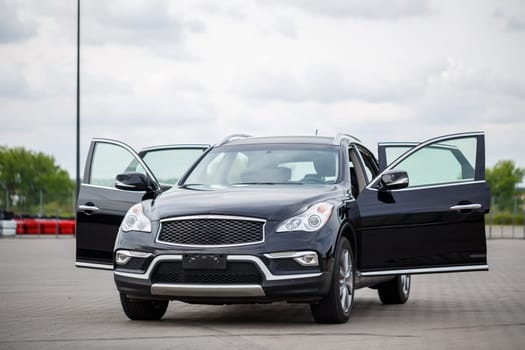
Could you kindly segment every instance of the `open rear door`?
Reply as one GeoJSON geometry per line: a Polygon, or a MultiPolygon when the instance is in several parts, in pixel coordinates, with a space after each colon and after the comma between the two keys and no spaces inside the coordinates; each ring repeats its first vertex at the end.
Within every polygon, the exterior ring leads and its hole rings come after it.
{"type": "Polygon", "coordinates": [[[358,263],[363,276],[393,275],[400,274],[471,271],[488,269],[486,255],[486,245],[484,216],[489,210],[490,200],[489,189],[484,177],[485,167],[484,134],[478,132],[444,136],[421,143],[407,151],[387,166],[385,170],[361,192],[357,200],[361,218],[361,228],[358,241],[362,252],[358,263]],[[406,170],[409,181],[405,188],[385,189],[380,183],[385,172],[406,170]]]}
{"type": "Polygon", "coordinates": [[[132,148],[122,142],[104,139],[94,139],[91,144],[86,162],[83,181],[80,188],[77,207],[76,254],[76,267],[84,267],[106,269],[113,269],[113,249],[119,226],[127,210],[134,204],[144,199],[148,194],[144,191],[129,191],[115,188],[115,179],[116,175],[127,172],[140,172],[147,176],[155,189],[160,190],[158,182],[153,174],[144,162],[132,148]]]}

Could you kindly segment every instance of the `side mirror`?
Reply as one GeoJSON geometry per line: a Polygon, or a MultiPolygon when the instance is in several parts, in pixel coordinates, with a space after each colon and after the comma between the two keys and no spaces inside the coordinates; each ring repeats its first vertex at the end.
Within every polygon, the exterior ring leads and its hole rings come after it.
{"type": "Polygon", "coordinates": [[[400,189],[408,187],[409,183],[409,178],[407,172],[402,170],[391,170],[384,173],[381,177],[379,184],[379,190],[387,190],[400,189]]]}
{"type": "Polygon", "coordinates": [[[115,187],[122,190],[135,191],[152,191],[153,189],[151,185],[149,180],[145,174],[136,172],[127,172],[129,173],[117,174],[115,181],[115,187]]]}

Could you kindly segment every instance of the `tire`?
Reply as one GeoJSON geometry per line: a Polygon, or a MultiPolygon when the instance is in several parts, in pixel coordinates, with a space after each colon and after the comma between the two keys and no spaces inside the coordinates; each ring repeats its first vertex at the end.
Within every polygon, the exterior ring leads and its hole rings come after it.
{"type": "Polygon", "coordinates": [[[341,237],[337,245],[333,275],[330,291],[319,303],[310,305],[313,318],[317,323],[344,323],[348,321],[352,310],[354,299],[355,272],[354,259],[351,247],[348,241],[345,237],[341,237]]]}
{"type": "Polygon", "coordinates": [[[169,301],[157,300],[139,300],[129,299],[124,293],[120,293],[120,298],[122,307],[124,312],[129,319],[134,320],[160,320],[166,312],[169,301]]]}
{"type": "Polygon", "coordinates": [[[392,280],[379,285],[378,290],[379,298],[383,304],[402,304],[406,303],[409,298],[410,292],[411,280],[410,275],[400,275],[392,280]]]}

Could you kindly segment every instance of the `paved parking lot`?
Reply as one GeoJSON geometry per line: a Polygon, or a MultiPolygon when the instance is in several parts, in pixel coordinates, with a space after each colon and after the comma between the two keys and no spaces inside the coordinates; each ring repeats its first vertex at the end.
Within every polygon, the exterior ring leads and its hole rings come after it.
{"type": "Polygon", "coordinates": [[[0,240],[0,349],[277,349],[339,349],[345,348],[374,349],[525,349],[525,240],[488,240],[490,272],[414,276],[412,282],[412,295],[406,305],[386,306],[381,305],[375,291],[368,289],[357,290],[355,307],[350,323],[342,325],[319,325],[314,323],[306,305],[292,304],[213,306],[190,305],[176,302],[171,303],[163,320],[156,322],[130,322],[121,311],[111,272],[80,269],[74,267],[74,238],[17,238],[0,240]]]}

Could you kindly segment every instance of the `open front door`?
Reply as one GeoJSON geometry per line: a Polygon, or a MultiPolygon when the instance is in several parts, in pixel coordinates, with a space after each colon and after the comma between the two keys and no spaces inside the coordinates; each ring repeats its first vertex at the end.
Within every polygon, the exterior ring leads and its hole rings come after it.
{"type": "Polygon", "coordinates": [[[400,156],[410,149],[412,149],[419,144],[415,142],[382,142],[378,144],[378,155],[379,171],[383,171],[390,164],[400,156]]]}
{"type": "Polygon", "coordinates": [[[381,189],[382,173],[363,190],[357,200],[361,218],[361,228],[358,241],[362,252],[358,262],[362,275],[366,276],[415,273],[449,272],[483,270],[487,269],[484,216],[489,210],[489,189],[484,178],[484,133],[467,133],[441,137],[418,144],[387,166],[384,172],[403,170],[408,173],[409,183],[405,188],[389,189],[381,189]]]}
{"type": "Polygon", "coordinates": [[[150,181],[153,187],[159,190],[160,186],[152,173],[133,149],[127,145],[118,141],[102,139],[94,139],[91,144],[85,167],[83,182],[80,188],[77,206],[76,257],[76,266],[81,267],[108,269],[113,269],[113,249],[119,226],[127,210],[134,204],[143,200],[146,196],[151,194],[144,191],[130,191],[115,188],[115,179],[116,175],[127,172],[138,172],[144,174],[150,181]]]}

